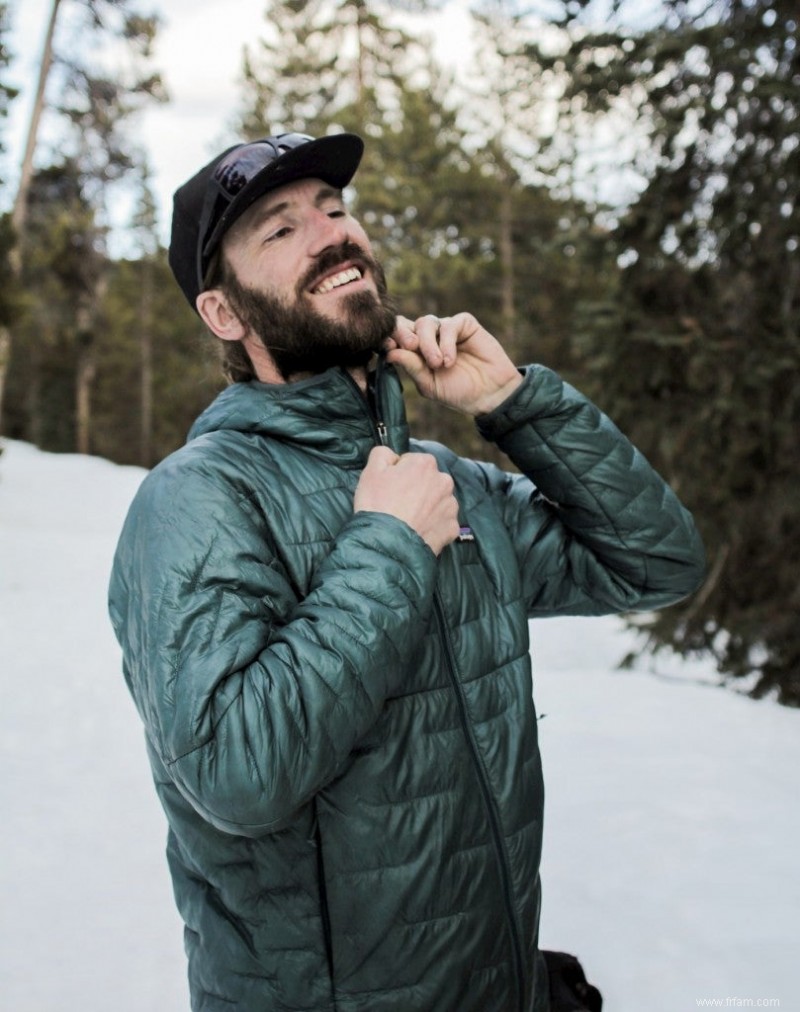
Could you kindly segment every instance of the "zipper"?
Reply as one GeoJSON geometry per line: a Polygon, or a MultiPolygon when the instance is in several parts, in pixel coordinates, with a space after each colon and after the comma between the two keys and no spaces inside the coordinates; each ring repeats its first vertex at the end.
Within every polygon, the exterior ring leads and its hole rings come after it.
{"type": "Polygon", "coordinates": [[[434,592],[434,609],[444,650],[448,674],[454,689],[462,725],[471,754],[486,807],[498,863],[516,973],[516,1009],[523,1012],[524,980],[525,979],[520,934],[513,903],[508,857],[501,829],[495,801],[469,716],[464,690],[457,673],[457,664],[439,590],[434,592]]]}
{"type": "Polygon", "coordinates": [[[390,447],[388,429],[382,417],[382,409],[378,389],[383,362],[382,356],[378,361],[374,382],[370,383],[368,377],[367,392],[366,396],[348,371],[343,369],[342,371],[346,379],[356,393],[359,401],[368,418],[373,429],[376,444],[390,447]]]}
{"type": "Polygon", "coordinates": [[[380,444],[384,446],[389,446],[388,430],[383,418],[383,411],[380,394],[380,390],[385,358],[381,355],[378,359],[372,382],[367,378],[367,403],[372,408],[371,412],[380,444]]]}
{"type": "MultiPolygon", "coordinates": [[[[525,979],[519,929],[513,904],[508,857],[499,822],[499,817],[486,770],[477,743],[469,716],[463,688],[457,674],[457,665],[446,621],[439,589],[434,592],[434,609],[444,650],[448,674],[454,689],[462,725],[474,764],[488,816],[499,869],[516,973],[516,1007],[519,1012],[523,1012],[524,983],[525,979]]],[[[348,371],[343,371],[356,392],[373,427],[379,444],[389,446],[388,431],[382,416],[382,408],[379,391],[383,360],[381,356],[378,361],[373,384],[369,383],[366,398],[348,371]]]]}

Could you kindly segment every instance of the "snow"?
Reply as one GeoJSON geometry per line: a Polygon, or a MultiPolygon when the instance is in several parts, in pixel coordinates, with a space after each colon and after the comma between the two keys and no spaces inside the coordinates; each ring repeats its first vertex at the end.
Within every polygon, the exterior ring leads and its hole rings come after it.
{"type": "MultiPolygon", "coordinates": [[[[542,945],[576,952],[605,995],[608,1012],[679,1012],[716,997],[723,1007],[755,1007],[758,999],[779,999],[781,1009],[800,1010],[797,843],[800,836],[797,772],[800,767],[800,713],[714,687],[710,666],[659,659],[657,671],[619,672],[615,665],[630,647],[630,635],[617,619],[553,619],[533,624],[537,703],[547,791],[543,884],[542,945]]],[[[111,558],[125,509],[145,472],[94,458],[46,454],[20,442],[5,442],[0,462],[0,739],[2,838],[0,845],[0,967],[3,1008],[19,1012],[178,1012],[189,1007],[181,935],[164,856],[165,823],[151,786],[139,722],[120,673],[120,655],[106,616],[105,593],[111,558]]]]}

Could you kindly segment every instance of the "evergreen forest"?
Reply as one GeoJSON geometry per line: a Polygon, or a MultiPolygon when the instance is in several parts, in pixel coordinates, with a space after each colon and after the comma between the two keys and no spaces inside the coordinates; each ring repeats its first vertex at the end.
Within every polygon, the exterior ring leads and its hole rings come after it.
{"type": "MultiPolygon", "coordinates": [[[[439,62],[425,19],[446,0],[264,0],[264,33],[244,44],[234,136],[251,139],[289,129],[318,134],[352,129],[368,141],[351,196],[406,316],[470,311],[504,342],[517,362],[544,362],[591,396],[639,446],[695,513],[708,550],[708,580],[694,598],[656,615],[637,617],[642,649],[714,657],[723,683],[800,707],[800,231],[800,62],[797,0],[592,0],[473,0],[474,43],[467,74],[439,62]],[[608,137],[626,162],[613,180],[595,152],[608,137]]],[[[151,103],[169,101],[153,56],[160,20],[137,0],[54,0],[23,169],[0,224],[0,400],[2,434],[52,451],[98,454],[120,463],[151,467],[181,444],[193,419],[223,385],[215,346],[173,283],[161,242],[147,156],[137,143],[136,118],[151,103]],[[109,200],[122,187],[132,198],[125,259],[109,254],[109,200]],[[37,118],[56,124],[60,144],[44,151],[37,118]]],[[[477,457],[490,453],[469,423],[408,393],[412,432],[477,457]]],[[[0,155],[9,107],[15,101],[8,31],[14,5],[0,1],[0,155]]]]}

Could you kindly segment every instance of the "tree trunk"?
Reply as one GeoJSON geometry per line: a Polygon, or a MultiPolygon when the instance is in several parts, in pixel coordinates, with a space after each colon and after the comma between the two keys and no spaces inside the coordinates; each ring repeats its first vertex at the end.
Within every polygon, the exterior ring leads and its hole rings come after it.
{"type": "Polygon", "coordinates": [[[365,114],[365,57],[364,35],[367,11],[363,2],[356,2],[356,43],[357,47],[356,70],[356,87],[357,91],[356,106],[359,116],[359,120],[363,121],[365,114]]]}
{"type": "Polygon", "coordinates": [[[107,271],[103,270],[96,279],[92,291],[87,294],[86,302],[78,306],[76,312],[78,355],[75,379],[76,449],[78,453],[87,454],[91,452],[92,408],[92,390],[96,372],[95,349],[95,334],[100,307],[108,287],[107,271]]]}
{"type": "Polygon", "coordinates": [[[91,397],[93,383],[96,373],[93,342],[88,334],[85,346],[81,348],[77,363],[76,376],[76,449],[78,453],[88,455],[90,451],[91,439],[91,397]]]}
{"type": "Polygon", "coordinates": [[[88,455],[90,451],[91,421],[91,389],[96,370],[94,359],[94,337],[92,325],[93,314],[88,306],[79,306],[76,313],[77,327],[77,344],[78,352],[75,375],[75,429],[76,449],[78,453],[88,455]]]}
{"type": "Polygon", "coordinates": [[[11,332],[7,326],[0,325],[0,422],[2,421],[3,413],[3,398],[5,379],[7,374],[10,357],[11,343],[11,332]]]}
{"type": "Polygon", "coordinates": [[[500,227],[499,246],[501,269],[501,316],[502,324],[501,339],[508,354],[514,359],[516,318],[515,301],[513,227],[513,195],[510,180],[502,189],[499,222],[500,227]]]}
{"type": "Polygon", "coordinates": [[[19,184],[12,211],[11,221],[16,237],[17,251],[22,243],[27,212],[28,197],[33,171],[33,162],[39,126],[44,106],[44,100],[47,81],[53,61],[53,40],[58,10],[62,0],[53,0],[52,7],[40,64],[38,83],[29,125],[25,150],[21,167],[19,184]]]}
{"type": "Polygon", "coordinates": [[[27,411],[26,434],[24,438],[36,446],[42,447],[44,443],[44,435],[45,429],[42,408],[42,360],[43,356],[41,346],[35,344],[30,350],[30,373],[25,393],[27,411]]]}
{"type": "Polygon", "coordinates": [[[147,469],[153,465],[153,389],[152,330],[153,314],[152,310],[153,294],[153,260],[146,256],[141,263],[143,272],[140,307],[140,464],[147,469]]]}

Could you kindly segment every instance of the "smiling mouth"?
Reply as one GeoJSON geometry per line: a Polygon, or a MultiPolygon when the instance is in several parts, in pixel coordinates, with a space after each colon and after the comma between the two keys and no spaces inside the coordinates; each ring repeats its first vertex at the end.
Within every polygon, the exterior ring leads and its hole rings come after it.
{"type": "Polygon", "coordinates": [[[312,294],[319,295],[324,294],[363,278],[364,274],[363,270],[356,266],[351,266],[327,277],[318,285],[312,289],[312,294]]]}

